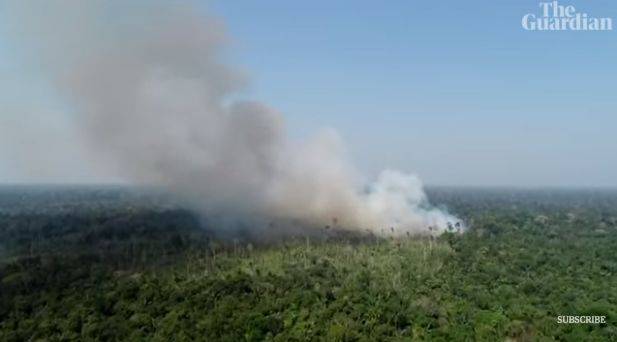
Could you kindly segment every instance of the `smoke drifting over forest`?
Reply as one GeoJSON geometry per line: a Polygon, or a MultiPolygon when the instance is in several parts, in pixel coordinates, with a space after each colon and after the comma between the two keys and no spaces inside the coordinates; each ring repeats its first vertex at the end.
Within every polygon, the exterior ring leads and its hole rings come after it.
{"type": "Polygon", "coordinates": [[[392,226],[396,234],[436,232],[446,229],[449,222],[459,221],[446,213],[429,206],[420,181],[417,177],[392,170],[383,171],[373,184],[362,184],[358,173],[348,161],[343,144],[334,130],[325,129],[301,144],[288,140],[281,114],[265,104],[231,99],[246,85],[243,75],[223,62],[227,37],[221,22],[188,3],[163,2],[55,1],[28,5],[16,2],[9,9],[14,12],[15,26],[25,46],[36,56],[31,62],[43,67],[58,94],[67,105],[84,144],[93,156],[117,167],[125,178],[139,184],[156,184],[186,199],[205,215],[218,215],[268,221],[279,220],[320,227],[335,224],[341,228],[390,232],[392,226]]]}

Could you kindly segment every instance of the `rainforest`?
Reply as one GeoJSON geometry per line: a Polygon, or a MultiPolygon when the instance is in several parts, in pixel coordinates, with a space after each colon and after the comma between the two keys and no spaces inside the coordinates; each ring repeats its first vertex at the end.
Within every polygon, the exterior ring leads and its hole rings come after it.
{"type": "Polygon", "coordinates": [[[531,341],[554,338],[567,341],[612,340],[617,336],[617,255],[617,192],[606,190],[529,190],[478,188],[427,188],[428,196],[465,220],[469,227],[465,233],[447,232],[435,237],[381,236],[329,229],[264,242],[239,230],[232,236],[222,237],[206,222],[158,192],[120,187],[67,187],[5,186],[0,189],[0,238],[2,249],[0,269],[0,341],[46,340],[261,341],[475,340],[484,341],[504,340],[531,341]],[[560,324],[557,317],[570,316],[605,316],[604,324],[560,324]]]}

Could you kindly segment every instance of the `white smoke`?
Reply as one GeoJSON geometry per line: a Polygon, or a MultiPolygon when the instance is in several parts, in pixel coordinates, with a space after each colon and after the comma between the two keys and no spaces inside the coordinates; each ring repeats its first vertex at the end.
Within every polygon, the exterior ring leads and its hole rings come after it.
{"type": "Polygon", "coordinates": [[[390,170],[382,172],[376,182],[367,186],[360,183],[356,171],[347,161],[343,145],[335,131],[324,130],[305,143],[298,145],[288,140],[281,115],[265,105],[253,102],[231,101],[231,97],[245,85],[242,75],[221,62],[226,38],[220,23],[200,11],[195,3],[183,2],[113,2],[98,0],[76,1],[16,2],[10,8],[18,37],[36,57],[31,62],[43,67],[48,72],[58,94],[67,101],[82,135],[93,153],[116,166],[127,177],[134,182],[160,185],[187,198],[206,214],[221,214],[298,222],[304,225],[324,226],[334,223],[341,228],[400,234],[442,231],[458,219],[429,206],[418,177],[390,170]]]}

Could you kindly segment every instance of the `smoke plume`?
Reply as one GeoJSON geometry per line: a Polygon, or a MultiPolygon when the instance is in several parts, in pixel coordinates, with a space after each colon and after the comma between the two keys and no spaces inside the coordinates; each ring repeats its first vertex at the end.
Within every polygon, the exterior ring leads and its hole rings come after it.
{"type": "Polygon", "coordinates": [[[343,145],[335,131],[325,129],[303,144],[292,143],[286,135],[282,115],[263,103],[233,100],[246,83],[244,75],[223,63],[227,38],[220,22],[204,13],[197,4],[186,2],[148,2],[76,1],[12,3],[15,32],[35,57],[29,62],[42,68],[49,76],[55,90],[71,110],[75,124],[89,149],[100,159],[117,166],[123,175],[134,182],[159,185],[190,200],[192,204],[206,215],[221,215],[289,222],[320,227],[334,224],[342,228],[401,234],[444,230],[455,218],[429,206],[418,177],[391,170],[383,171],[375,182],[369,185],[361,184],[359,175],[347,160],[343,145]]]}

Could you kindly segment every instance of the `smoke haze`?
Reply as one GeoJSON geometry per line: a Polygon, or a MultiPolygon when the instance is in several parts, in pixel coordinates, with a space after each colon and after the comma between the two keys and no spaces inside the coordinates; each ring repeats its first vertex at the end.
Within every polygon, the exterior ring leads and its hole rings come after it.
{"type": "Polygon", "coordinates": [[[367,185],[347,159],[344,145],[335,130],[323,129],[306,142],[298,143],[288,140],[282,115],[265,104],[232,99],[247,84],[245,75],[223,63],[227,40],[222,23],[189,3],[93,1],[59,1],[27,4],[20,2],[11,3],[14,33],[35,58],[27,62],[42,68],[71,112],[73,124],[92,158],[111,165],[123,176],[135,183],[159,185],[184,198],[204,214],[289,221],[312,226],[336,225],[344,229],[371,230],[377,233],[394,228],[396,234],[429,233],[428,229],[443,230],[457,218],[429,206],[418,177],[391,170],[384,170],[375,182],[367,185]]]}

